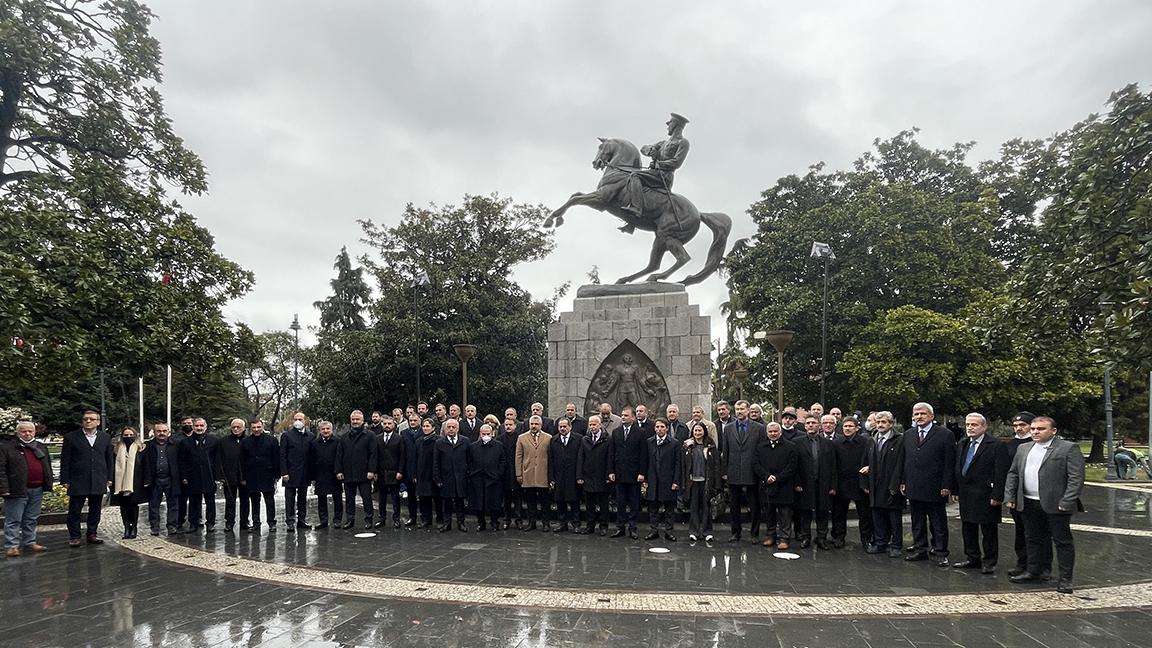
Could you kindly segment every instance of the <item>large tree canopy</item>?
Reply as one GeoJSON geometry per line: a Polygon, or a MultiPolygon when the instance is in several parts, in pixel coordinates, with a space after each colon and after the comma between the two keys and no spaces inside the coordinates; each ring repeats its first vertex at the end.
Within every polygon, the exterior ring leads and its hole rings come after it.
{"type": "Polygon", "coordinates": [[[223,303],[248,291],[252,275],[215,252],[212,236],[167,195],[169,190],[198,193],[206,189],[203,165],[172,131],[158,87],[161,75],[159,44],[147,33],[152,13],[132,0],[89,1],[13,0],[0,11],[0,212],[0,331],[14,342],[0,350],[0,372],[9,377],[6,387],[48,390],[90,378],[97,366],[121,369],[138,375],[167,364],[200,372],[221,369],[231,362],[227,350],[232,334],[219,313],[223,303]]]}
{"type": "Polygon", "coordinates": [[[363,278],[363,268],[353,268],[345,245],[336,258],[334,268],[337,272],[337,276],[329,282],[334,293],[325,300],[314,302],[314,306],[321,311],[321,330],[361,330],[365,329],[364,311],[371,296],[370,290],[363,278]]]}

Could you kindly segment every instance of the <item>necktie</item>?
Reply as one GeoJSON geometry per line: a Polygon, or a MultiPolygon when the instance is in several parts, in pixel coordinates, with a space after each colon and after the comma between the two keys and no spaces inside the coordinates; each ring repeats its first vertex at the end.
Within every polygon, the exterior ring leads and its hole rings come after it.
{"type": "Polygon", "coordinates": [[[626,441],[628,437],[630,430],[629,426],[624,428],[623,437],[625,441],[626,441]]]}
{"type": "Polygon", "coordinates": [[[877,446],[877,454],[880,454],[882,451],[885,443],[887,439],[887,435],[880,437],[879,442],[877,446]]]}
{"type": "Polygon", "coordinates": [[[599,442],[599,433],[596,433],[593,437],[593,442],[594,444],[599,442]]]}
{"type": "Polygon", "coordinates": [[[927,432],[927,428],[922,427],[920,428],[919,429],[919,438],[921,443],[925,440],[927,432]]]}
{"type": "Polygon", "coordinates": [[[454,445],[456,445],[457,438],[454,436],[452,437],[451,438],[451,443],[454,445]]]}
{"type": "Polygon", "coordinates": [[[745,425],[743,422],[739,422],[737,426],[738,431],[741,435],[745,433],[745,425]]]}
{"type": "Polygon", "coordinates": [[[979,442],[972,442],[969,446],[964,463],[962,467],[962,474],[966,476],[969,468],[979,444],[979,442]]]}
{"type": "Polygon", "coordinates": [[[561,437],[562,443],[562,445],[566,447],[566,446],[568,439],[567,435],[565,435],[561,437]]]}
{"type": "Polygon", "coordinates": [[[384,438],[386,445],[390,440],[390,433],[385,433],[384,438]]]}

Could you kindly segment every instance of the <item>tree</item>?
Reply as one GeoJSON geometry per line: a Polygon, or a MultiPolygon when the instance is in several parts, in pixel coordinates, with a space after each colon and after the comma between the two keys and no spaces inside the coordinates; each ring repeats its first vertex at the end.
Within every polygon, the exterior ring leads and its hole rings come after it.
{"type": "Polygon", "coordinates": [[[366,329],[363,314],[371,295],[370,290],[363,278],[363,268],[353,268],[345,245],[337,256],[334,268],[337,272],[337,277],[329,281],[334,293],[325,300],[314,302],[314,306],[321,311],[321,330],[361,330],[366,329]]]}
{"type": "MultiPolygon", "coordinates": [[[[883,311],[910,304],[946,315],[956,313],[982,291],[993,291],[1004,284],[1004,271],[991,245],[998,215],[982,195],[981,181],[963,161],[971,145],[959,144],[948,150],[927,150],[916,142],[914,132],[904,132],[889,140],[875,142],[876,151],[864,154],[851,171],[825,172],[821,163],[812,167],[806,175],[780,178],[749,211],[759,230],[752,242],[736,248],[726,261],[734,325],[747,331],[791,329],[797,334],[785,357],[785,385],[788,399],[807,403],[819,396],[823,263],[808,257],[813,241],[829,242],[837,257],[829,264],[828,367],[836,368],[857,332],[883,311]]],[[[749,367],[755,384],[775,379],[774,352],[765,344],[749,367]]],[[[834,368],[826,378],[829,398],[844,399],[850,396],[848,376],[834,368]]]]}
{"type": "Polygon", "coordinates": [[[215,251],[212,236],[166,194],[169,187],[190,194],[206,189],[204,167],[173,132],[158,89],[161,73],[159,44],[147,33],[152,14],[134,0],[86,1],[12,0],[0,12],[0,164],[0,328],[14,343],[0,350],[0,372],[9,377],[0,395],[6,397],[21,389],[44,392],[91,384],[98,366],[140,375],[168,365],[203,373],[227,374],[232,333],[221,317],[221,305],[249,290],[253,276],[215,251]]]}
{"type": "Polygon", "coordinates": [[[238,370],[248,401],[248,410],[245,414],[249,418],[260,417],[271,426],[277,425],[284,416],[286,407],[295,399],[295,369],[302,356],[298,358],[294,338],[290,333],[278,331],[255,334],[246,326],[240,325],[237,335],[237,350],[238,370]]]}
{"type": "Polygon", "coordinates": [[[509,277],[515,266],[544,258],[552,249],[552,232],[538,227],[549,211],[543,206],[513,205],[509,198],[466,196],[460,206],[417,208],[409,204],[397,226],[387,227],[363,221],[364,240],[375,252],[361,259],[377,282],[377,298],[369,304],[372,326],[366,330],[323,331],[305,359],[310,379],[306,408],[342,420],[352,408],[386,408],[415,400],[415,349],[419,347],[422,398],[459,400],[460,368],[452,344],[473,343],[480,348],[469,366],[469,399],[483,412],[499,412],[508,405],[520,407],[545,397],[547,325],[553,320],[554,300],[537,301],[509,277]]]}

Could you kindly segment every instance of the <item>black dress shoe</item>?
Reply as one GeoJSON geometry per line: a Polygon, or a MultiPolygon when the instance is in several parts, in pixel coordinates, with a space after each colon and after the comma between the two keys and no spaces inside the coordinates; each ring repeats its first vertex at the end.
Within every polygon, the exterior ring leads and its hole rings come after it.
{"type": "Polygon", "coordinates": [[[552,529],[553,534],[565,533],[568,529],[566,524],[561,524],[552,529]]]}
{"type": "Polygon", "coordinates": [[[96,544],[94,545],[104,544],[104,541],[94,534],[88,534],[86,537],[86,543],[89,544],[96,544]]]}
{"type": "Polygon", "coordinates": [[[986,565],[981,567],[981,573],[986,575],[990,575],[995,573],[995,566],[991,565],[986,565]]]}
{"type": "Polygon", "coordinates": [[[468,528],[466,523],[462,521],[457,522],[457,527],[460,532],[468,532],[468,528]]]}
{"type": "Polygon", "coordinates": [[[404,526],[398,518],[397,520],[395,520],[393,524],[393,528],[398,530],[402,528],[404,526]]]}
{"type": "Polygon", "coordinates": [[[653,530],[645,536],[643,540],[649,541],[654,539],[658,539],[660,536],[660,532],[653,530]]]}
{"type": "Polygon", "coordinates": [[[374,524],[375,528],[383,528],[386,526],[386,522],[384,520],[380,520],[374,524]]]}
{"type": "Polygon", "coordinates": [[[676,536],[670,532],[666,532],[664,535],[665,540],[669,542],[676,542],[676,536]]]}
{"type": "Polygon", "coordinates": [[[404,526],[408,528],[413,528],[417,526],[417,520],[413,519],[410,519],[404,522],[404,526]]]}
{"type": "Polygon", "coordinates": [[[1058,593],[1067,594],[1073,594],[1073,585],[1071,579],[1066,579],[1060,578],[1056,590],[1058,593]]]}
{"type": "Polygon", "coordinates": [[[326,522],[322,522],[316,526],[315,529],[319,530],[323,529],[327,529],[330,525],[326,522]]]}
{"type": "Polygon", "coordinates": [[[964,560],[964,561],[953,562],[951,566],[955,568],[964,568],[973,569],[981,567],[981,563],[977,560],[964,560]]]}
{"type": "Polygon", "coordinates": [[[371,520],[365,522],[364,529],[366,530],[370,530],[375,527],[371,520]]]}
{"type": "Polygon", "coordinates": [[[602,537],[607,535],[607,527],[600,527],[598,533],[602,537]]]}
{"type": "Polygon", "coordinates": [[[616,538],[623,537],[626,533],[625,528],[618,528],[611,534],[610,538],[616,538]]]}
{"type": "Polygon", "coordinates": [[[818,549],[823,550],[828,550],[830,547],[829,543],[823,539],[818,539],[815,544],[818,549]]]}
{"type": "Polygon", "coordinates": [[[295,529],[292,525],[288,524],[290,525],[286,525],[286,532],[291,533],[295,533],[295,529]]]}
{"type": "Polygon", "coordinates": [[[938,567],[947,568],[951,565],[947,557],[943,557],[938,560],[937,563],[938,567]]]}
{"type": "Polygon", "coordinates": [[[205,527],[205,532],[208,533],[213,533],[217,530],[216,529],[214,524],[210,524],[205,527]]]}
{"type": "Polygon", "coordinates": [[[1017,576],[1023,574],[1027,571],[1026,568],[1020,567],[1016,567],[1011,569],[1007,572],[1008,576],[1011,577],[1017,576]]]}
{"type": "Polygon", "coordinates": [[[502,529],[504,530],[508,530],[511,525],[510,521],[506,520],[502,523],[502,529]]]}
{"type": "Polygon", "coordinates": [[[886,547],[878,545],[872,544],[865,547],[865,552],[872,555],[885,553],[887,551],[886,547]]]}
{"type": "Polygon", "coordinates": [[[481,521],[478,525],[477,530],[480,531],[485,531],[487,530],[487,526],[485,522],[481,521]]]}
{"type": "Polygon", "coordinates": [[[847,543],[843,540],[834,540],[832,543],[832,547],[836,549],[841,549],[845,547],[847,543]]]}
{"type": "Polygon", "coordinates": [[[355,524],[354,520],[349,520],[344,523],[345,524],[340,525],[340,528],[345,529],[349,529],[353,528],[355,524]]]}
{"type": "Polygon", "coordinates": [[[888,550],[888,558],[901,558],[903,554],[902,550],[897,547],[896,548],[892,548],[888,550]]]}
{"type": "Polygon", "coordinates": [[[636,540],[639,538],[637,530],[634,528],[630,529],[629,530],[629,537],[634,540],[636,540]]]}
{"type": "Polygon", "coordinates": [[[1013,583],[1021,583],[1032,582],[1041,580],[1039,575],[1028,572],[1023,572],[1023,573],[1010,577],[1009,581],[1013,583]]]}
{"type": "Polygon", "coordinates": [[[741,537],[740,538],[740,534],[733,534],[728,538],[727,542],[731,543],[735,543],[740,541],[741,537]]]}
{"type": "Polygon", "coordinates": [[[151,529],[150,531],[150,535],[154,536],[158,536],[161,534],[160,533],[159,529],[151,529]]]}
{"type": "Polygon", "coordinates": [[[805,538],[801,540],[800,544],[801,548],[809,548],[811,545],[811,539],[809,538],[805,538]]]}
{"type": "Polygon", "coordinates": [[[443,533],[447,532],[451,530],[451,525],[449,524],[444,524],[439,527],[439,533],[443,533]]]}
{"type": "Polygon", "coordinates": [[[929,552],[921,550],[908,554],[904,559],[911,562],[918,561],[926,561],[929,557],[929,552]]]}

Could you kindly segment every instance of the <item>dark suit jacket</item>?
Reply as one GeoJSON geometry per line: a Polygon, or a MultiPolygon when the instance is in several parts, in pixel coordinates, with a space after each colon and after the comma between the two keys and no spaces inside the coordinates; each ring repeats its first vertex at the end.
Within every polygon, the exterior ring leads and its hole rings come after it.
{"type": "Polygon", "coordinates": [[[610,469],[610,473],[614,473],[616,483],[637,483],[637,475],[646,475],[648,467],[647,462],[648,456],[645,443],[646,440],[642,429],[634,423],[630,426],[630,433],[625,441],[624,429],[623,425],[612,432],[611,439],[613,464],[610,469]]]}
{"type": "Polygon", "coordinates": [[[571,431],[579,435],[584,435],[587,431],[587,425],[588,427],[587,419],[578,415],[570,420],[571,431]]]}
{"type": "MultiPolygon", "coordinates": [[[[1084,510],[1080,498],[1084,481],[1084,458],[1078,444],[1054,437],[1038,471],[1040,505],[1046,514],[1066,514],[1084,510]]],[[[1030,442],[1020,445],[1013,460],[1005,484],[1005,502],[1014,502],[1018,511],[1035,502],[1024,497],[1024,480],[1027,458],[1035,443],[1030,442]]]]}
{"type": "Polygon", "coordinates": [[[836,484],[837,497],[855,500],[863,499],[867,497],[862,486],[864,478],[860,475],[859,470],[868,463],[869,454],[873,444],[870,438],[862,436],[858,433],[851,438],[841,435],[832,443],[837,454],[838,476],[836,484]]]}
{"type": "Polygon", "coordinates": [[[903,434],[904,450],[904,459],[902,477],[902,482],[906,487],[906,495],[909,500],[937,503],[944,503],[947,499],[939,494],[942,489],[955,490],[955,478],[954,473],[956,444],[952,431],[940,424],[934,422],[922,444],[920,441],[918,428],[912,427],[903,434]]]}
{"type": "Polygon", "coordinates": [[[641,422],[638,418],[634,424],[639,425],[644,434],[645,438],[652,438],[655,434],[655,429],[654,427],[655,419],[650,417],[641,422]]]}
{"type": "Polygon", "coordinates": [[[1009,452],[1006,444],[985,433],[978,447],[965,475],[962,469],[971,443],[967,436],[957,444],[955,471],[955,479],[957,484],[961,519],[966,522],[981,524],[989,524],[999,522],[1002,510],[1000,505],[990,505],[991,500],[1002,502],[1004,498],[1004,486],[1010,464],[1009,452]]]}
{"type": "Polygon", "coordinates": [[[288,475],[289,479],[284,485],[297,488],[308,486],[311,480],[310,469],[312,462],[311,454],[314,450],[312,443],[313,436],[310,431],[290,428],[281,434],[279,443],[280,451],[280,469],[281,475],[288,475]]]}
{"type": "Polygon", "coordinates": [[[794,484],[798,470],[799,452],[794,444],[781,438],[774,447],[769,439],[765,438],[757,444],[754,464],[754,468],[758,481],[763,485],[770,505],[791,505],[795,500],[794,484]],[[777,480],[769,485],[766,480],[771,476],[775,476],[777,480]]]}
{"type": "Polygon", "coordinates": [[[561,434],[553,435],[549,445],[549,459],[548,464],[549,482],[553,484],[553,497],[555,501],[570,502],[579,501],[579,490],[576,482],[583,470],[583,447],[582,436],[570,432],[566,446],[561,441],[561,434]]]}
{"type": "Polygon", "coordinates": [[[900,488],[904,457],[904,447],[902,435],[898,430],[894,430],[891,438],[881,447],[879,446],[880,436],[876,436],[873,444],[869,451],[868,465],[869,471],[866,481],[871,504],[874,508],[903,509],[905,498],[900,492],[900,488]]]}
{"type": "Polygon", "coordinates": [[[342,486],[335,476],[336,472],[335,468],[336,454],[340,442],[334,435],[325,440],[322,436],[318,435],[312,442],[314,447],[312,455],[312,466],[310,470],[312,477],[315,481],[315,493],[319,496],[333,494],[338,495],[342,493],[342,486]]]}
{"type": "Polygon", "coordinates": [[[356,434],[351,430],[345,436],[341,437],[336,456],[336,470],[338,474],[342,473],[344,477],[344,483],[360,483],[368,481],[367,473],[375,470],[377,462],[376,453],[377,448],[375,435],[366,427],[356,434]]]}
{"type": "Polygon", "coordinates": [[[97,430],[94,444],[90,445],[82,430],[78,429],[64,436],[60,459],[60,468],[59,483],[67,484],[69,496],[101,495],[108,492],[114,468],[114,458],[109,435],[97,430]]]}
{"type": "Polygon", "coordinates": [[[459,419],[459,434],[468,438],[473,441],[477,441],[479,438],[479,429],[484,423],[481,418],[474,419],[474,424],[469,424],[469,419],[463,417],[459,419]]]}
{"type": "Polygon", "coordinates": [[[583,450],[583,459],[579,478],[584,480],[583,489],[585,493],[604,493],[610,491],[610,486],[607,480],[607,475],[612,472],[613,461],[611,436],[601,431],[598,442],[593,443],[593,437],[591,433],[585,435],[582,440],[583,450]]]}
{"type": "Polygon", "coordinates": [[[807,435],[792,442],[797,446],[799,459],[799,470],[797,483],[803,490],[798,493],[795,500],[795,507],[810,510],[831,510],[833,496],[830,492],[835,490],[839,479],[839,465],[835,445],[822,434],[814,435],[819,449],[814,457],[812,450],[811,437],[807,435]]]}
{"type": "Polygon", "coordinates": [[[217,452],[216,447],[218,440],[214,437],[205,434],[202,439],[194,437],[181,443],[178,449],[178,459],[182,488],[182,492],[189,494],[210,494],[215,493],[216,489],[215,477],[213,469],[217,452]]]}
{"type": "Polygon", "coordinates": [[[766,439],[766,429],[764,425],[750,419],[746,420],[746,428],[743,434],[738,431],[738,420],[734,419],[723,428],[721,435],[721,475],[727,477],[727,484],[751,486],[757,483],[753,467],[757,445],[761,439],[766,439]]]}
{"type": "Polygon", "coordinates": [[[684,422],[680,420],[670,421],[669,435],[681,442],[681,443],[688,439],[690,435],[690,429],[684,422]]]}
{"type": "MultiPolygon", "coordinates": [[[[144,487],[151,490],[155,485],[157,471],[158,453],[157,444],[154,440],[146,443],[143,455],[142,469],[144,474],[144,487]]],[[[178,493],[180,489],[180,476],[178,454],[178,446],[168,441],[166,455],[169,465],[169,483],[178,493]]]]}
{"type": "Polygon", "coordinates": [[[242,441],[245,435],[237,436],[229,433],[219,439],[215,447],[216,455],[214,459],[216,475],[230,486],[235,487],[243,480],[242,455],[242,441]]]}
{"type": "Polygon", "coordinates": [[[243,474],[249,492],[274,492],[281,473],[279,471],[279,447],[275,439],[265,432],[258,436],[250,434],[242,440],[241,445],[243,460],[243,474]]]}
{"type": "Polygon", "coordinates": [[[653,436],[646,441],[648,460],[648,468],[646,474],[647,488],[643,498],[648,501],[659,501],[663,502],[676,500],[679,495],[679,483],[681,475],[680,462],[683,448],[683,444],[670,436],[666,436],[664,443],[657,445],[657,437],[653,436]],[[672,489],[673,484],[677,484],[677,490],[672,489]]]}
{"type": "Polygon", "coordinates": [[[440,437],[435,443],[434,449],[433,478],[440,487],[440,496],[448,498],[464,498],[468,496],[469,484],[468,478],[469,464],[468,466],[470,440],[457,434],[457,441],[454,445],[447,436],[440,437]]]}
{"type": "Polygon", "coordinates": [[[388,443],[385,442],[383,433],[376,437],[376,450],[377,462],[375,470],[379,483],[390,485],[397,483],[396,473],[406,474],[406,468],[407,454],[404,441],[400,432],[393,430],[388,443]]]}

